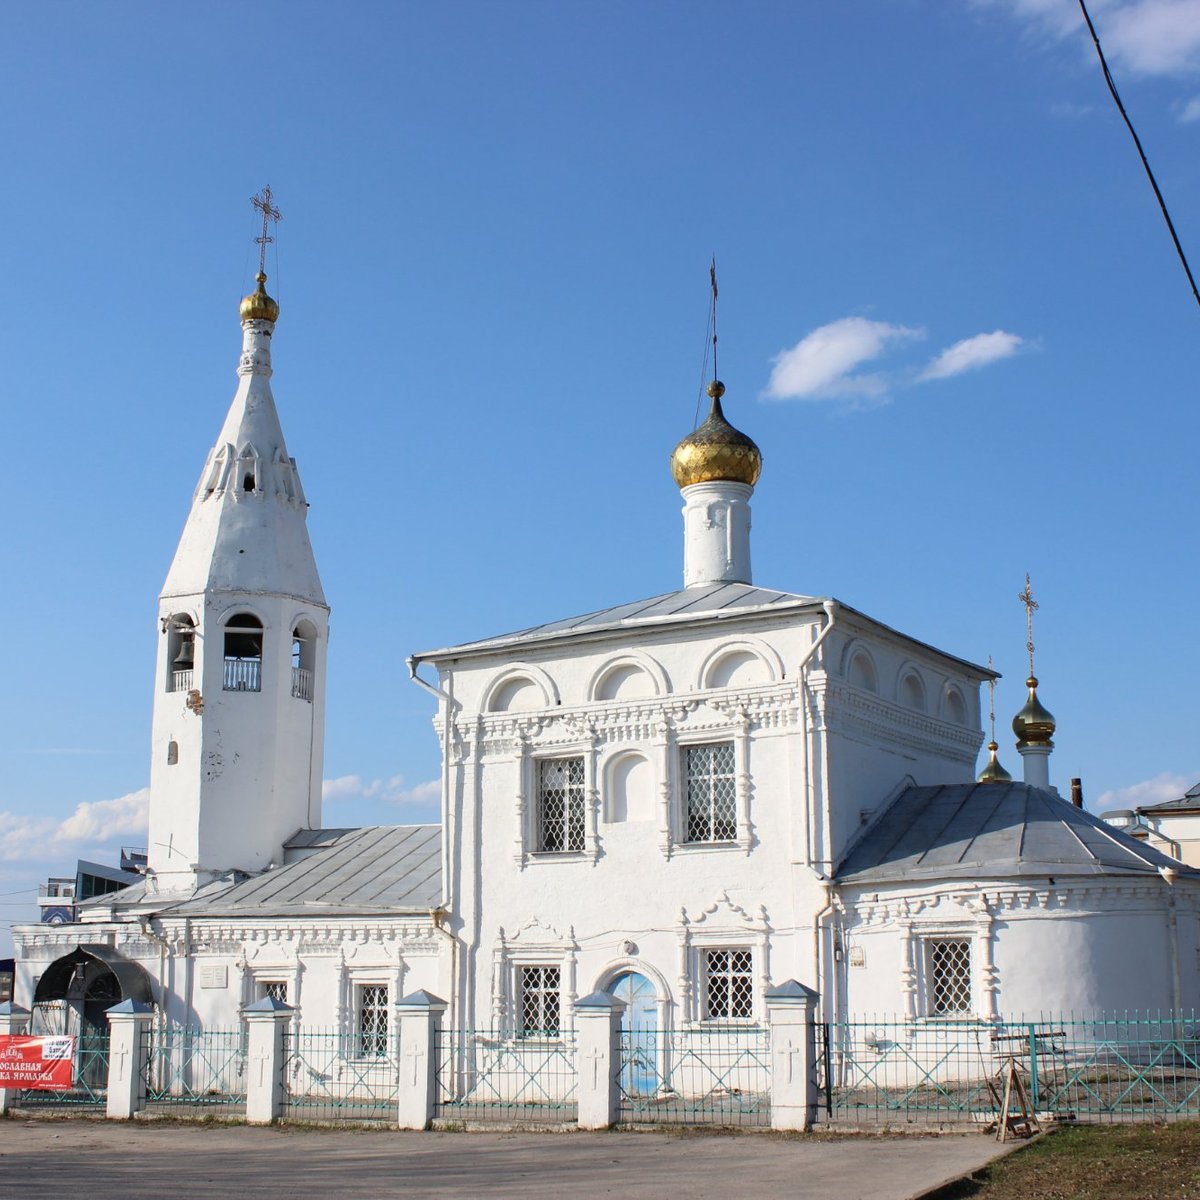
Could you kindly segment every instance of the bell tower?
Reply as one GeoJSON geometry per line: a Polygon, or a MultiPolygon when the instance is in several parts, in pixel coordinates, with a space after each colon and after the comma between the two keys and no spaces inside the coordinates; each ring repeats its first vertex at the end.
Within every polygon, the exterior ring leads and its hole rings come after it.
{"type": "Polygon", "coordinates": [[[329,614],[306,527],[307,505],[294,458],[288,455],[271,388],[271,346],[280,307],[266,292],[265,256],[268,222],[280,218],[266,188],[253,202],[264,215],[257,288],[240,303],[243,342],[236,391],[218,438],[208,456],[160,598],[152,744],[148,865],[161,891],[190,890],[233,868],[254,872],[282,862],[283,842],[299,829],[320,826],[324,723],[325,669],[329,614]]]}

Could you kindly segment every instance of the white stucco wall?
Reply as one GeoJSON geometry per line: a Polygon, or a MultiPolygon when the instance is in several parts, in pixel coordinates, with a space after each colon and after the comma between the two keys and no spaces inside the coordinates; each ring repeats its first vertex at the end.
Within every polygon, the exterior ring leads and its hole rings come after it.
{"type": "Polygon", "coordinates": [[[525,646],[439,664],[441,686],[453,692],[455,708],[448,807],[454,929],[463,942],[459,1021],[482,1027],[514,1020],[518,969],[523,964],[560,964],[565,1002],[608,984],[621,970],[636,970],[655,983],[663,1021],[679,1025],[703,1016],[701,955],[710,947],[750,947],[754,955],[755,1015],[760,1017],[765,987],[792,978],[817,987],[813,921],[826,903],[829,863],[861,829],[860,813],[875,810],[910,775],[924,783],[971,780],[978,743],[978,672],[849,613],[812,664],[811,685],[802,697],[797,669],[826,621],[815,605],[806,611],[629,629],[551,647],[525,646]],[[688,743],[732,741],[737,761],[739,807],[744,818],[731,844],[686,843],[683,833],[683,754],[688,743]],[[538,854],[534,848],[539,759],[581,756],[586,763],[587,839],[581,852],[538,854]],[[873,655],[879,680],[875,693],[846,681],[842,655],[848,638],[873,655]],[[949,722],[937,707],[949,677],[961,694],[961,711],[949,722]],[[917,675],[925,704],[918,710],[898,683],[900,676],[917,675]],[[629,755],[639,756],[640,794],[627,793],[629,755]]]}

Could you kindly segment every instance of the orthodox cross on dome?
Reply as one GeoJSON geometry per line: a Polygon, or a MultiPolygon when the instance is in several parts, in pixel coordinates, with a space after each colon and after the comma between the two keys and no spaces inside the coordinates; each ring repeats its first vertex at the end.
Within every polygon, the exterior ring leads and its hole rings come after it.
{"type": "MultiPolygon", "coordinates": [[[[993,744],[996,741],[995,734],[995,712],[994,705],[995,679],[994,676],[988,679],[989,702],[990,732],[990,739],[993,744]]],[[[989,671],[993,670],[993,660],[991,655],[988,656],[988,665],[989,671]]]]}
{"type": "Polygon", "coordinates": [[[1026,608],[1027,624],[1027,649],[1029,656],[1029,671],[1031,678],[1034,674],[1033,613],[1041,606],[1034,600],[1031,585],[1030,574],[1026,573],[1024,590],[1017,597],[1026,608]]]}
{"type": "Polygon", "coordinates": [[[268,184],[262,190],[262,194],[251,197],[252,206],[262,214],[262,234],[253,240],[260,246],[259,274],[265,274],[265,260],[267,245],[276,240],[268,234],[269,221],[279,222],[282,216],[281,211],[272,205],[272,191],[268,184]]]}
{"type": "Polygon", "coordinates": [[[717,307],[718,291],[715,266],[715,254],[710,264],[711,304],[711,319],[713,358],[713,381],[718,380],[717,359],[717,307]]]}

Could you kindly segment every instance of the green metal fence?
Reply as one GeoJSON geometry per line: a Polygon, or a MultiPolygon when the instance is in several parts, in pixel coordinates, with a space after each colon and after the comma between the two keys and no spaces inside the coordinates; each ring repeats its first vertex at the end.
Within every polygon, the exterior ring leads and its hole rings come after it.
{"type": "Polygon", "coordinates": [[[576,1121],[576,1047],[574,1033],[566,1030],[522,1036],[494,1030],[437,1030],[435,1052],[435,1117],[448,1120],[491,1121],[534,1124],[558,1124],[576,1121]]]}
{"type": "Polygon", "coordinates": [[[188,1109],[208,1111],[219,1109],[233,1115],[244,1111],[246,1098],[246,1035],[243,1029],[204,1029],[170,1027],[150,1032],[148,1051],[144,1068],[146,1084],[146,1106],[148,1110],[169,1111],[184,1116],[188,1109]]]}
{"type": "Polygon", "coordinates": [[[107,1032],[97,1032],[86,1032],[76,1043],[73,1087],[65,1091],[22,1090],[14,1107],[44,1111],[83,1112],[89,1110],[103,1110],[107,1101],[107,1085],[109,1066],[109,1038],[107,1032]]]}
{"type": "Polygon", "coordinates": [[[653,1030],[621,1031],[618,1077],[622,1123],[707,1124],[717,1126],[766,1127],[770,1122],[770,1063],[768,1031],[760,1028],[708,1026],[702,1028],[670,1031],[653,1030]]]}
{"type": "Polygon", "coordinates": [[[283,1094],[281,1115],[283,1119],[319,1121],[396,1121],[399,1068],[394,1035],[365,1041],[361,1036],[344,1031],[303,1027],[285,1030],[281,1072],[283,1094]]]}
{"type": "Polygon", "coordinates": [[[1123,1015],[1042,1017],[1034,1021],[904,1020],[881,1018],[821,1026],[819,1064],[823,1119],[835,1123],[987,1123],[998,1118],[1005,1074],[1011,1061],[1022,1081],[1034,1112],[1064,1120],[1164,1119],[1200,1116],[1200,1022],[1195,1014],[1128,1014],[1123,1015]]]}

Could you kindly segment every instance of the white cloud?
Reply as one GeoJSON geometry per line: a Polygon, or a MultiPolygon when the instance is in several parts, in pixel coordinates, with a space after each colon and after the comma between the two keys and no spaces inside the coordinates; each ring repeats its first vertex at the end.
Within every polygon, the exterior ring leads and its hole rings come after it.
{"type": "Polygon", "coordinates": [[[1102,19],[1093,18],[1106,51],[1133,71],[1146,75],[1170,75],[1194,71],[1200,66],[1200,0],[1138,0],[1116,6],[1102,19]]]}
{"type": "Polygon", "coordinates": [[[1017,335],[1000,330],[989,333],[979,334],[959,341],[948,347],[930,361],[918,377],[919,382],[948,378],[989,364],[1016,354],[1025,341],[1017,335]]]}
{"type": "Polygon", "coordinates": [[[1200,121],[1200,94],[1189,100],[1186,104],[1183,105],[1179,115],[1179,120],[1184,123],[1188,123],[1200,121]]]}
{"type": "Polygon", "coordinates": [[[887,393],[888,380],[878,373],[853,374],[861,364],[875,360],[897,345],[924,336],[923,330],[855,317],[845,317],[815,329],[790,349],[783,351],[773,359],[773,368],[764,395],[776,399],[816,399],[846,397],[880,398],[887,393]]]}
{"type": "Polygon", "coordinates": [[[77,851],[87,844],[99,846],[134,837],[144,844],[148,820],[149,788],[144,788],[113,799],[79,803],[71,815],[62,820],[0,812],[0,861],[47,860],[69,850],[77,851]]]}
{"type": "Polygon", "coordinates": [[[422,782],[409,787],[401,774],[385,779],[364,780],[360,775],[348,775],[323,781],[323,799],[333,801],[366,798],[375,798],[396,806],[425,805],[440,799],[441,783],[438,779],[422,782]]]}
{"type": "Polygon", "coordinates": [[[1187,775],[1164,772],[1152,778],[1123,788],[1106,791],[1100,795],[1093,807],[1100,812],[1116,809],[1132,809],[1180,798],[1200,777],[1200,772],[1187,775]]]}
{"type": "MultiPolygon", "coordinates": [[[[1146,76],[1178,75],[1200,69],[1200,0],[1091,0],[1090,12],[1110,64],[1146,76]]],[[[1077,0],[976,0],[977,7],[1004,8],[1035,34],[1053,40],[1076,38],[1088,56],[1095,57],[1077,0]]]]}

